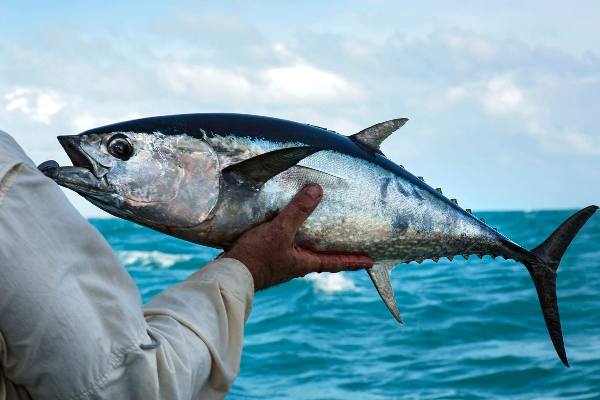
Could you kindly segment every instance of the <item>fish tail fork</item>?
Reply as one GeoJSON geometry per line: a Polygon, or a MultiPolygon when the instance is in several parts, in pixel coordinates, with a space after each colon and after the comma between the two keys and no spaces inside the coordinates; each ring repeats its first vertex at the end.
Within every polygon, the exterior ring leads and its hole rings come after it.
{"type": "Polygon", "coordinates": [[[557,302],[556,285],[556,272],[562,257],[567,248],[579,231],[598,208],[597,206],[589,206],[573,215],[564,222],[541,244],[529,252],[534,256],[522,261],[527,268],[534,282],[548,331],[556,351],[562,362],[569,367],[564,344],[557,302]]]}

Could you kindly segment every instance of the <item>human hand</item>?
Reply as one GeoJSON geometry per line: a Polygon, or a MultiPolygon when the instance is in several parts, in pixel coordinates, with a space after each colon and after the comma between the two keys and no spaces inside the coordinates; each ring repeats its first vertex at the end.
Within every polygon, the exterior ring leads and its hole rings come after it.
{"type": "Polygon", "coordinates": [[[275,218],[252,229],[240,236],[224,253],[223,257],[236,259],[243,263],[249,270],[253,277],[256,291],[268,288],[288,281],[297,277],[302,277],[311,272],[338,272],[346,270],[351,271],[372,267],[373,263],[369,257],[363,255],[315,253],[299,247],[294,240],[296,233],[302,224],[315,209],[321,200],[323,195],[322,188],[317,184],[311,184],[302,189],[292,200],[275,218]]]}

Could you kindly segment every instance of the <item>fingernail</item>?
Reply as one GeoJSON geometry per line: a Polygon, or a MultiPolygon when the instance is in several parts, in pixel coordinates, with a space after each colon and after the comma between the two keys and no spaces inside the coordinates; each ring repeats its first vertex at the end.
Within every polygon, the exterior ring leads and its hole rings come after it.
{"type": "Polygon", "coordinates": [[[321,192],[320,188],[316,185],[311,185],[307,188],[306,193],[310,196],[315,200],[316,200],[321,196],[321,192]]]}

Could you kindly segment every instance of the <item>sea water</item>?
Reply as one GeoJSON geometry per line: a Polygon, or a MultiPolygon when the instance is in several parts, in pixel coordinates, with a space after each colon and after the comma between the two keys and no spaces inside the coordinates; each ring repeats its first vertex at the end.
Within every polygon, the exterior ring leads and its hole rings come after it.
{"type": "MultiPolygon", "coordinates": [[[[556,355],[546,329],[532,280],[524,266],[512,261],[457,257],[451,262],[446,259],[398,266],[392,273],[392,280],[404,325],[398,323],[384,305],[365,271],[330,274],[313,274],[256,294],[252,313],[246,325],[241,371],[227,399],[505,399],[600,399],[600,216],[596,215],[585,226],[564,255],[558,273],[557,288],[565,345],[571,368],[566,368],[556,355]]],[[[108,240],[139,287],[144,303],[168,287],[180,282],[218,254],[217,250],[178,240],[122,220],[91,220],[108,240]]],[[[526,248],[534,248],[574,211],[477,213],[492,226],[526,248]]]]}

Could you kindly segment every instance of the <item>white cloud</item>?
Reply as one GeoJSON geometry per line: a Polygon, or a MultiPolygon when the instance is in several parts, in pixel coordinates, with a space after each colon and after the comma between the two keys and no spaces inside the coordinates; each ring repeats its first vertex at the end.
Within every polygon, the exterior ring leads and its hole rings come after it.
{"type": "Polygon", "coordinates": [[[526,98],[525,89],[518,87],[510,76],[503,76],[490,79],[486,86],[486,89],[481,97],[481,102],[485,110],[493,114],[502,114],[515,113],[529,115],[533,113],[533,107],[526,98]]]}
{"type": "Polygon", "coordinates": [[[410,103],[418,107],[425,107],[434,112],[439,112],[446,109],[450,106],[463,100],[473,94],[473,89],[462,86],[452,87],[432,96],[428,96],[414,97],[410,99],[410,103]]]}
{"type": "MultiPolygon", "coordinates": [[[[101,116],[95,115],[88,111],[80,111],[77,109],[71,113],[72,117],[70,118],[69,125],[77,132],[81,132],[97,127],[110,124],[115,122],[114,120],[105,116],[101,116]]],[[[141,118],[139,114],[132,114],[129,119],[141,118]]]]}
{"type": "Polygon", "coordinates": [[[469,91],[464,87],[454,87],[454,88],[447,89],[445,93],[445,97],[449,103],[455,103],[461,100],[466,97],[469,93],[469,91]]]}
{"type": "Polygon", "coordinates": [[[209,101],[214,98],[219,100],[228,99],[232,101],[237,101],[240,99],[247,100],[252,89],[252,85],[244,75],[236,72],[210,66],[194,65],[188,65],[179,61],[178,63],[165,63],[159,66],[157,70],[158,77],[168,88],[173,95],[190,95],[202,98],[209,101]]]}
{"type": "Polygon", "coordinates": [[[93,128],[97,125],[97,118],[93,116],[90,112],[84,112],[79,114],[75,115],[71,118],[70,124],[76,131],[81,132],[93,128]]]}
{"type": "Polygon", "coordinates": [[[263,104],[284,105],[304,103],[309,104],[318,104],[327,103],[346,104],[350,102],[358,102],[364,98],[364,94],[358,85],[352,84],[339,75],[304,64],[260,70],[254,70],[234,71],[222,68],[197,65],[189,65],[182,62],[163,64],[158,68],[157,73],[170,92],[175,95],[189,95],[209,101],[248,102],[259,102],[263,104]]]}
{"type": "Polygon", "coordinates": [[[266,84],[264,88],[264,99],[271,103],[305,102],[310,103],[341,103],[356,102],[364,99],[364,94],[358,85],[352,84],[340,76],[327,71],[320,70],[312,66],[299,64],[291,67],[273,68],[266,71],[262,77],[266,84]]]}
{"type": "Polygon", "coordinates": [[[298,56],[289,50],[285,43],[277,42],[279,43],[275,43],[272,47],[273,52],[280,57],[286,58],[289,59],[296,59],[298,56]]]}
{"type": "Polygon", "coordinates": [[[487,112],[491,114],[500,115],[515,113],[521,115],[531,115],[535,113],[535,108],[528,97],[526,89],[518,86],[514,83],[512,76],[497,76],[486,80],[467,83],[461,86],[453,87],[447,89],[438,94],[420,99],[414,99],[416,104],[424,105],[434,110],[442,110],[470,97],[475,99],[482,107],[487,112]]]}
{"type": "Polygon", "coordinates": [[[30,110],[27,106],[28,100],[24,97],[19,97],[15,96],[15,92],[5,96],[10,101],[6,108],[7,111],[12,111],[16,109],[20,109],[21,111],[30,112],[30,110]]]}
{"type": "Polygon", "coordinates": [[[347,38],[343,43],[343,47],[346,52],[350,56],[354,58],[361,59],[369,59],[373,57],[374,49],[366,43],[364,41],[360,41],[355,39],[347,38]]]}
{"type": "Polygon", "coordinates": [[[50,91],[45,91],[35,88],[17,88],[4,96],[8,103],[4,109],[9,112],[21,112],[31,119],[45,124],[49,124],[52,116],[60,111],[65,104],[61,99],[61,96],[54,92],[50,91]]]}
{"type": "Polygon", "coordinates": [[[500,166],[505,168],[513,165],[514,163],[513,158],[509,156],[503,155],[501,155],[496,158],[496,159],[498,163],[500,166]]]}
{"type": "Polygon", "coordinates": [[[446,45],[455,50],[459,50],[465,47],[465,41],[462,35],[455,32],[449,31],[445,31],[440,34],[440,39],[442,43],[446,45]]]}
{"type": "Polygon", "coordinates": [[[498,51],[495,45],[487,39],[473,35],[468,35],[462,32],[454,30],[445,30],[439,33],[440,42],[453,50],[468,54],[472,57],[481,61],[491,61],[497,55],[498,51]]]}
{"type": "Polygon", "coordinates": [[[527,123],[528,132],[532,135],[535,136],[539,137],[543,137],[547,136],[547,130],[542,129],[542,127],[539,121],[535,119],[530,119],[527,123]]]}
{"type": "Polygon", "coordinates": [[[594,136],[585,134],[575,130],[568,129],[563,132],[559,133],[564,139],[565,144],[572,150],[577,153],[587,155],[596,156],[600,156],[600,138],[598,135],[594,136]]]}

